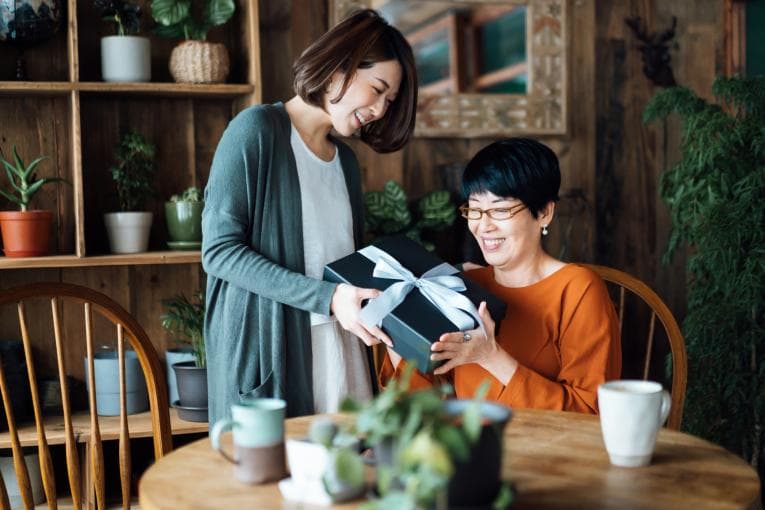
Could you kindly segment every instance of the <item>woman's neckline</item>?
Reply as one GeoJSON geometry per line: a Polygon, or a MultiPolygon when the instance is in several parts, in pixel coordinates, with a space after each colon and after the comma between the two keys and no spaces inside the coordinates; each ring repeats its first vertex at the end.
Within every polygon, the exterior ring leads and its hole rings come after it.
{"type": "Polygon", "coordinates": [[[492,279],[495,284],[505,289],[527,290],[541,285],[549,281],[566,269],[573,266],[573,264],[567,263],[563,263],[562,265],[550,273],[535,282],[526,285],[512,286],[505,285],[496,280],[494,267],[488,266],[489,269],[490,267],[492,279]]]}
{"type": "Polygon", "coordinates": [[[303,137],[293,122],[291,122],[291,129],[295,134],[301,145],[312,158],[316,161],[320,163],[325,165],[329,165],[334,163],[338,157],[338,149],[336,145],[332,141],[328,139],[328,143],[329,143],[333,146],[334,152],[330,159],[325,159],[312,150],[303,137]]]}

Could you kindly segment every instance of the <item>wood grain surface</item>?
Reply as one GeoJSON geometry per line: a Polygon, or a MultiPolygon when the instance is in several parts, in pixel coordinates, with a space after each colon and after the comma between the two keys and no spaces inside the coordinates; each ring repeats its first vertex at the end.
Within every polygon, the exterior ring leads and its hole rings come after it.
{"type": "MultiPolygon", "coordinates": [[[[685,433],[664,429],[660,431],[653,463],[644,468],[619,468],[610,465],[602,441],[598,418],[590,415],[540,410],[517,410],[505,433],[504,478],[512,481],[518,493],[514,508],[644,508],[656,509],[669,508],[720,509],[759,508],[760,487],[757,475],[744,461],[720,447],[685,433]]],[[[302,508],[283,500],[275,483],[250,487],[235,481],[232,466],[210,447],[209,439],[205,438],[174,451],[154,464],[140,480],[139,500],[142,510],[237,508],[302,508]]],[[[306,435],[311,416],[286,420],[286,432],[289,437],[306,435]]],[[[231,449],[231,434],[224,436],[223,447],[231,449]]],[[[335,508],[357,508],[358,500],[335,508]]]]}

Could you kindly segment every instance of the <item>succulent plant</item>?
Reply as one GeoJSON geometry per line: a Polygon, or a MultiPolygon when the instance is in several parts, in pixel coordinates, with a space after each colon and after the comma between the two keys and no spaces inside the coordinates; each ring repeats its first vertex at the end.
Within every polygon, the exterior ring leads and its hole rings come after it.
{"type": "Polygon", "coordinates": [[[183,193],[179,194],[172,195],[169,202],[203,202],[203,192],[199,188],[195,187],[188,187],[183,193]]]}
{"type": "Polygon", "coordinates": [[[19,205],[21,211],[27,211],[28,205],[35,194],[46,184],[54,182],[68,182],[61,178],[53,177],[38,179],[37,174],[35,170],[42,161],[49,158],[46,156],[41,156],[32,161],[29,165],[25,165],[24,161],[18,153],[16,146],[13,146],[13,162],[8,161],[4,157],[0,156],[0,160],[5,168],[7,177],[10,183],[12,189],[11,193],[0,190],[0,194],[10,201],[19,205]]]}

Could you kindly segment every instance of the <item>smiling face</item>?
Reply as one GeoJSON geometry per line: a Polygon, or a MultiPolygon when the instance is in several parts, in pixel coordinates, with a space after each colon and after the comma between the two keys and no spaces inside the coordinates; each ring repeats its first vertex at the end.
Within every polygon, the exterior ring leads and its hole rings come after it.
{"type": "MultiPolygon", "coordinates": [[[[516,268],[542,254],[541,241],[541,230],[544,225],[549,225],[554,211],[554,203],[550,202],[540,214],[537,219],[525,207],[508,219],[502,220],[491,219],[487,214],[483,214],[480,220],[467,220],[469,229],[478,242],[487,263],[496,268],[506,270],[516,268]]],[[[490,192],[485,192],[471,194],[467,205],[471,208],[477,208],[485,210],[498,208],[502,209],[519,208],[524,204],[519,200],[511,197],[500,197],[490,192]]]]}
{"type": "Polygon", "coordinates": [[[340,72],[336,72],[331,79],[331,85],[325,97],[325,110],[329,115],[334,129],[342,136],[350,136],[363,126],[380,119],[384,116],[390,105],[396,100],[402,77],[402,69],[397,59],[375,63],[370,67],[365,69],[361,68],[357,69],[343,97],[335,105],[331,102],[341,90],[345,75],[340,72]]]}

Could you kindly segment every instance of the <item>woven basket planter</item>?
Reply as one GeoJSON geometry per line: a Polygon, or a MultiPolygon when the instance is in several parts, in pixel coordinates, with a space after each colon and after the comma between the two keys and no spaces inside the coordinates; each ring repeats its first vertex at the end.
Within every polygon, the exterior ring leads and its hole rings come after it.
{"type": "Polygon", "coordinates": [[[169,66],[171,74],[176,82],[189,83],[220,83],[225,82],[228,76],[230,67],[228,52],[225,46],[220,43],[213,43],[202,41],[184,41],[175,47],[171,53],[169,66]]]}

